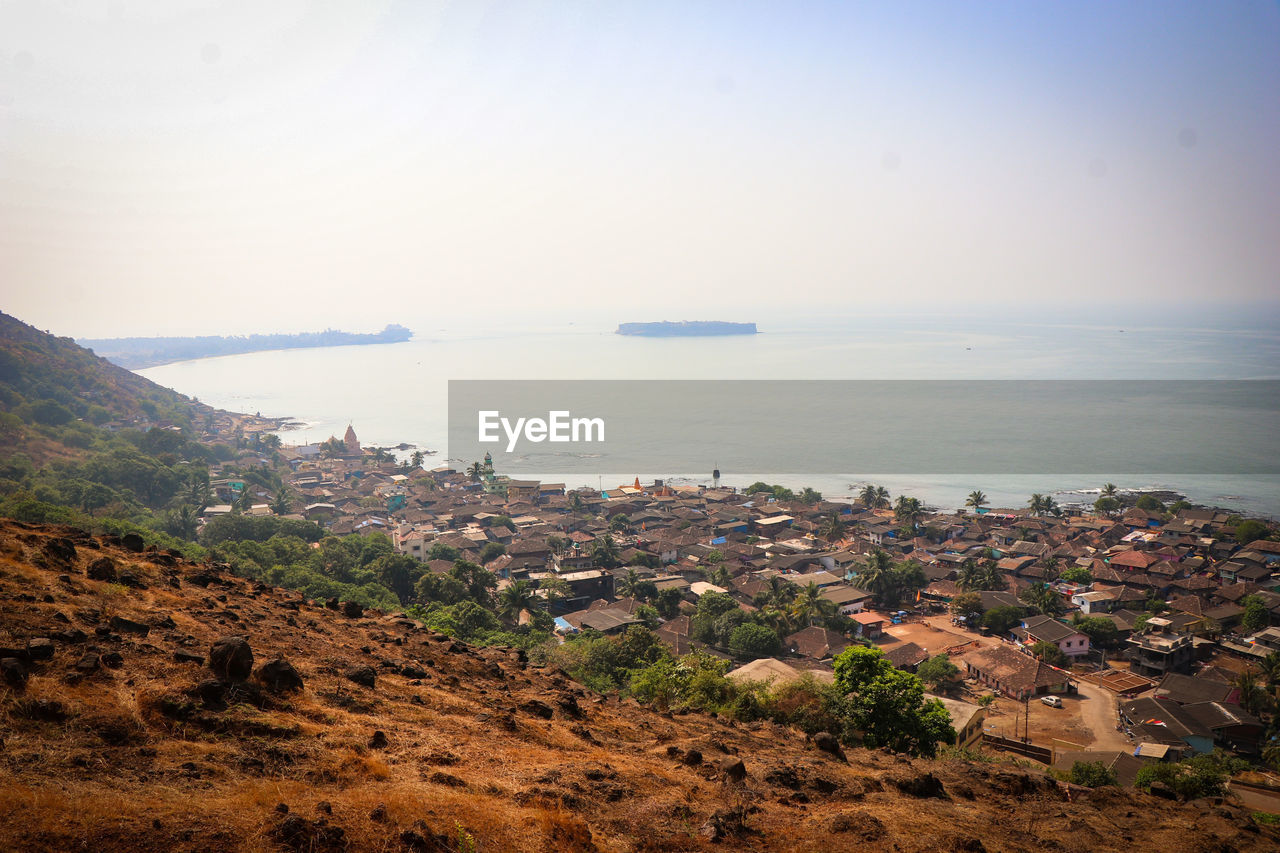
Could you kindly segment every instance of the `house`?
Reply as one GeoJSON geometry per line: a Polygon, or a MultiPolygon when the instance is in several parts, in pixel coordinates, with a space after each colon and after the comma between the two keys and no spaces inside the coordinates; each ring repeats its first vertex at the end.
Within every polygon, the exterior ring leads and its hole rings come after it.
{"type": "Polygon", "coordinates": [[[850,645],[849,640],[837,633],[818,626],[812,626],[787,636],[784,641],[784,646],[789,652],[819,661],[837,656],[850,645]]]}
{"type": "Polygon", "coordinates": [[[1214,748],[1214,732],[1170,699],[1140,698],[1120,705],[1120,716],[1127,726],[1131,728],[1137,740],[1187,747],[1198,754],[1211,753],[1214,748]]]}
{"type": "Polygon", "coordinates": [[[895,668],[915,673],[917,666],[929,658],[928,652],[917,644],[910,642],[903,642],[882,650],[885,656],[895,668]]]}
{"type": "Polygon", "coordinates": [[[1077,592],[1071,596],[1071,601],[1082,613],[1087,614],[1107,613],[1117,606],[1113,589],[1095,591],[1077,592]]]}
{"type": "Polygon", "coordinates": [[[878,613],[870,612],[855,612],[850,617],[855,624],[855,635],[868,639],[876,639],[881,635],[886,617],[878,613]]]}
{"type": "Polygon", "coordinates": [[[1088,636],[1049,616],[1040,615],[1025,618],[1020,628],[1014,628],[1013,633],[1030,646],[1040,642],[1047,642],[1057,646],[1067,657],[1076,657],[1087,655],[1089,650],[1089,641],[1088,636]]]}
{"type": "Polygon", "coordinates": [[[1068,774],[1076,763],[1100,763],[1116,774],[1118,784],[1123,787],[1131,787],[1135,784],[1138,771],[1150,761],[1122,751],[1069,750],[1056,753],[1053,768],[1061,773],[1068,774]]]}
{"type": "Polygon", "coordinates": [[[963,658],[968,675],[1011,698],[1018,700],[1048,693],[1065,693],[1073,689],[1073,685],[1067,673],[1050,666],[1031,656],[1007,646],[991,646],[967,655],[963,658]]]}
{"type": "Polygon", "coordinates": [[[1156,617],[1148,620],[1143,633],[1131,636],[1127,641],[1126,655],[1130,661],[1132,671],[1139,675],[1154,678],[1161,678],[1170,672],[1189,673],[1194,655],[1193,635],[1172,630],[1172,622],[1166,618],[1156,617]]]}
{"type": "Polygon", "coordinates": [[[834,603],[839,613],[848,616],[861,612],[868,601],[873,598],[872,594],[848,585],[839,584],[823,588],[820,593],[821,597],[834,603]]]}
{"type": "Polygon", "coordinates": [[[926,693],[925,701],[936,700],[944,706],[951,720],[951,724],[957,735],[956,747],[970,747],[981,740],[986,711],[984,707],[972,703],[926,693]]]}

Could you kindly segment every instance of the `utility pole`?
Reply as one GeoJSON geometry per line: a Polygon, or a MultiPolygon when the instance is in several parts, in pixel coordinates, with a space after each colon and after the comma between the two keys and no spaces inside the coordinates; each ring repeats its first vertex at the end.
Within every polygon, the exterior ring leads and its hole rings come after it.
{"type": "Polygon", "coordinates": [[[1029,743],[1029,706],[1030,694],[1024,695],[1024,743],[1029,743]]]}

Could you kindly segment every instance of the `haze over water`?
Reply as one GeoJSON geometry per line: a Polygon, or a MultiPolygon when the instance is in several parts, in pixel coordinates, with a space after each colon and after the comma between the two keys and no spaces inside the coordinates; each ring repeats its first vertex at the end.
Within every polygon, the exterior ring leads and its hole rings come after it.
{"type": "MultiPolygon", "coordinates": [[[[403,319],[417,334],[405,344],[266,352],[164,365],[138,372],[158,382],[222,408],[296,418],[307,426],[284,434],[285,443],[303,443],[341,434],[350,421],[366,445],[412,444],[440,452],[426,464],[445,464],[447,380],[456,379],[1259,379],[1280,377],[1280,330],[1264,316],[1230,318],[1195,312],[1185,321],[1145,309],[1043,319],[975,316],[883,315],[809,317],[785,311],[745,318],[729,310],[714,318],[757,320],[762,335],[718,338],[638,338],[612,334],[618,321],[659,319],[640,310],[612,320],[585,310],[573,320],[559,317],[403,319]]],[[[810,485],[832,498],[852,497],[850,486],[870,479],[939,507],[961,506],[969,490],[982,489],[997,507],[1022,507],[1031,492],[1056,492],[1060,503],[1093,501],[1088,491],[1111,479],[1123,488],[1164,488],[1182,491],[1193,500],[1264,515],[1280,515],[1280,479],[1266,476],[1180,476],[1174,482],[1153,471],[1149,477],[1083,476],[900,476],[891,471],[841,472],[835,459],[830,476],[767,477],[794,487],[810,485]]],[[[537,470],[503,472],[604,488],[654,476],[706,481],[717,464],[729,485],[744,486],[758,478],[752,461],[727,448],[701,472],[601,471],[594,478],[537,470]]],[[[1037,412],[1025,413],[1028,436],[1037,429],[1037,412]]],[[[830,424],[829,429],[856,431],[857,424],[830,424]]],[[[743,407],[767,406],[768,401],[743,400],[743,407]]],[[[956,435],[958,446],[983,437],[956,435]]],[[[1135,418],[1159,418],[1159,412],[1135,412],[1135,418]]]]}

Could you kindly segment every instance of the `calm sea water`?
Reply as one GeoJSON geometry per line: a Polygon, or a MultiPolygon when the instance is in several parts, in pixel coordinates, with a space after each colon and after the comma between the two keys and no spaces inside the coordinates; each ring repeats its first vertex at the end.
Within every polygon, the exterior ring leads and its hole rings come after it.
{"type": "MultiPolygon", "coordinates": [[[[1032,322],[998,317],[842,316],[736,316],[728,311],[713,319],[757,321],[762,335],[718,338],[658,339],[617,336],[613,331],[618,321],[662,319],[638,310],[624,317],[577,313],[571,322],[562,316],[400,318],[416,332],[416,339],[402,344],[267,352],[178,363],[138,371],[152,380],[221,408],[295,418],[306,426],[283,435],[287,443],[303,443],[341,434],[351,422],[365,445],[411,444],[438,452],[432,461],[448,460],[446,398],[448,379],[1280,379],[1280,330],[1257,317],[1208,323],[1201,316],[1155,322],[1147,312],[1032,322]]],[[[1280,517],[1280,479],[1271,476],[1177,477],[1155,472],[1141,477],[1087,476],[904,476],[884,471],[768,478],[795,487],[811,485],[830,497],[852,496],[852,488],[870,480],[940,507],[960,506],[969,491],[982,488],[996,506],[1022,507],[1031,492],[1054,493],[1061,502],[1091,502],[1102,482],[1110,480],[1125,488],[1161,488],[1180,491],[1195,500],[1256,514],[1280,517]]],[[[729,447],[702,472],[600,471],[594,477],[537,470],[507,473],[605,488],[653,476],[707,483],[716,464],[728,483],[741,486],[755,480],[749,459],[737,459],[729,447]]],[[[1030,412],[1026,429],[1036,429],[1030,412]]]]}

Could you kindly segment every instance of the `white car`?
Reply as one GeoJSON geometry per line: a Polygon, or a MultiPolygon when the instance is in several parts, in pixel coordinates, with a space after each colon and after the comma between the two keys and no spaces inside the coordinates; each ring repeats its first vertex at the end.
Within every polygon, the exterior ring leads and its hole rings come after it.
{"type": "Polygon", "coordinates": [[[1042,703],[1048,706],[1058,708],[1064,707],[1060,697],[1052,695],[1047,695],[1041,698],[1042,703]]]}

